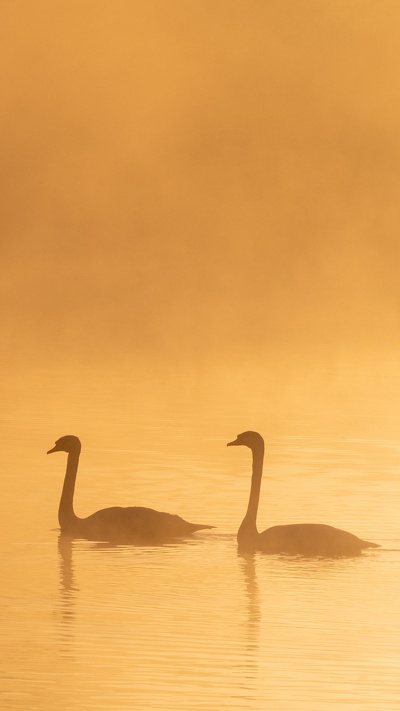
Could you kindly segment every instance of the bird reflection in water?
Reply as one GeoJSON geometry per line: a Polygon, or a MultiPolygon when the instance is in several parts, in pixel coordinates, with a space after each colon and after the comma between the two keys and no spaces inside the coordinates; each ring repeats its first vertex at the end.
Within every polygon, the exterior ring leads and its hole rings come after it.
{"type": "Polygon", "coordinates": [[[259,651],[259,637],[261,616],[259,590],[256,575],[256,563],[254,554],[239,554],[238,557],[240,566],[243,572],[245,585],[247,608],[246,631],[246,648],[249,655],[259,651]]]}
{"type": "Polygon", "coordinates": [[[71,656],[71,644],[74,634],[75,609],[76,597],[78,590],[75,581],[75,575],[72,550],[73,544],[73,539],[61,533],[58,538],[59,569],[60,573],[60,601],[59,614],[61,618],[60,637],[60,643],[61,651],[64,656],[71,656]]]}

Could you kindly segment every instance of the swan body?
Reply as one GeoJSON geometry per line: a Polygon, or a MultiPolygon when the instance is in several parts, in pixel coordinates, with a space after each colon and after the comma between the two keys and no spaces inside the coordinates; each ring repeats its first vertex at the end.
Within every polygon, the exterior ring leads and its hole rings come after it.
{"type": "Polygon", "coordinates": [[[54,452],[63,451],[68,453],[66,472],[58,512],[58,519],[62,533],[77,538],[83,538],[95,541],[101,541],[143,544],[161,542],[165,540],[189,536],[197,530],[214,528],[208,525],[190,523],[178,516],[143,507],[113,507],[102,509],[85,518],[80,518],[74,513],[73,502],[75,484],[81,449],[81,443],[78,437],[71,435],[66,435],[57,440],[54,447],[47,452],[49,454],[54,452]]]}
{"type": "Polygon", "coordinates": [[[319,556],[329,557],[334,556],[348,556],[359,555],[363,549],[379,547],[378,544],[363,540],[348,532],[325,524],[294,524],[273,526],[259,534],[256,524],[263,468],[264,448],[264,440],[258,432],[247,431],[238,435],[236,440],[229,442],[227,446],[234,446],[245,445],[251,449],[253,462],[251,488],[247,511],[238,531],[237,538],[239,550],[250,552],[255,551],[261,551],[271,554],[283,553],[292,555],[319,556]]]}

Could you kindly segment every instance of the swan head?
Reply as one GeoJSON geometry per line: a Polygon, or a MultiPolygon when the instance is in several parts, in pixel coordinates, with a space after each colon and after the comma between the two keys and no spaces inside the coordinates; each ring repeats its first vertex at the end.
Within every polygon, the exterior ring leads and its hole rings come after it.
{"type": "Polygon", "coordinates": [[[264,441],[262,437],[258,432],[252,431],[247,431],[242,433],[237,436],[236,440],[229,442],[226,446],[236,446],[243,445],[253,449],[264,447],[264,441]]]}
{"type": "Polygon", "coordinates": [[[80,452],[81,448],[81,444],[79,438],[75,436],[71,435],[67,435],[60,438],[55,442],[55,446],[46,453],[48,454],[53,453],[59,451],[68,452],[66,453],[75,452],[80,452]]]}

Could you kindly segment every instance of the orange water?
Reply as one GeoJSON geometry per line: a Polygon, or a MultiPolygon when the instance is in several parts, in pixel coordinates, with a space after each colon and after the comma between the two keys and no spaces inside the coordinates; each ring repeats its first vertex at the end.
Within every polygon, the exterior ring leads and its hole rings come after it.
{"type": "Polygon", "coordinates": [[[221,709],[263,711],[398,710],[400,700],[400,529],[397,510],[400,496],[400,442],[396,430],[396,412],[381,400],[373,410],[360,400],[350,403],[319,400],[285,399],[281,406],[266,378],[260,385],[230,377],[177,375],[124,368],[87,371],[65,369],[12,373],[5,387],[6,406],[2,419],[2,569],[0,599],[3,615],[0,637],[2,666],[0,707],[9,710],[79,709],[193,711],[221,709]],[[81,541],[59,546],[57,508],[65,466],[65,454],[45,455],[55,439],[65,434],[78,434],[83,446],[76,492],[76,511],[82,516],[107,505],[146,505],[217,526],[214,531],[199,533],[189,542],[154,548],[112,547],[81,541]],[[245,448],[227,449],[225,444],[244,429],[260,429],[266,440],[266,460],[259,515],[259,530],[273,524],[306,521],[326,522],[382,544],[382,549],[369,551],[358,559],[312,560],[258,554],[246,560],[236,554],[235,533],[245,510],[249,488],[250,454],[245,448]]]}

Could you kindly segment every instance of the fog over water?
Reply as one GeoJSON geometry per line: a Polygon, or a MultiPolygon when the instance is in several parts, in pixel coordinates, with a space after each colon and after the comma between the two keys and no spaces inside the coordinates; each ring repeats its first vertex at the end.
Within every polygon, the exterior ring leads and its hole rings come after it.
{"type": "Polygon", "coordinates": [[[171,358],[195,364],[203,360],[285,357],[331,360],[394,359],[398,345],[400,283],[398,278],[399,242],[399,7],[396,1],[321,0],[223,1],[183,3],[174,0],[54,2],[2,3],[1,17],[2,253],[2,357],[38,363],[171,358]]]}
{"type": "MultiPolygon", "coordinates": [[[[400,5],[398,0],[12,0],[0,3],[0,182],[1,470],[0,607],[5,610],[0,637],[0,706],[8,711],[87,711],[216,711],[398,711],[400,700],[400,536],[399,532],[400,458],[400,236],[400,5]],[[83,442],[74,500],[75,513],[84,519],[106,507],[149,507],[216,528],[197,532],[192,539],[156,546],[118,545],[60,535],[57,513],[67,465],[67,451],[46,455],[59,437],[70,434],[83,442]],[[353,559],[257,554],[239,557],[236,538],[249,498],[252,463],[249,448],[225,446],[244,430],[258,430],[265,438],[264,476],[257,515],[258,531],[280,524],[325,523],[380,545],[353,559]]],[[[77,456],[68,466],[67,504],[71,501],[77,456]]]]}

